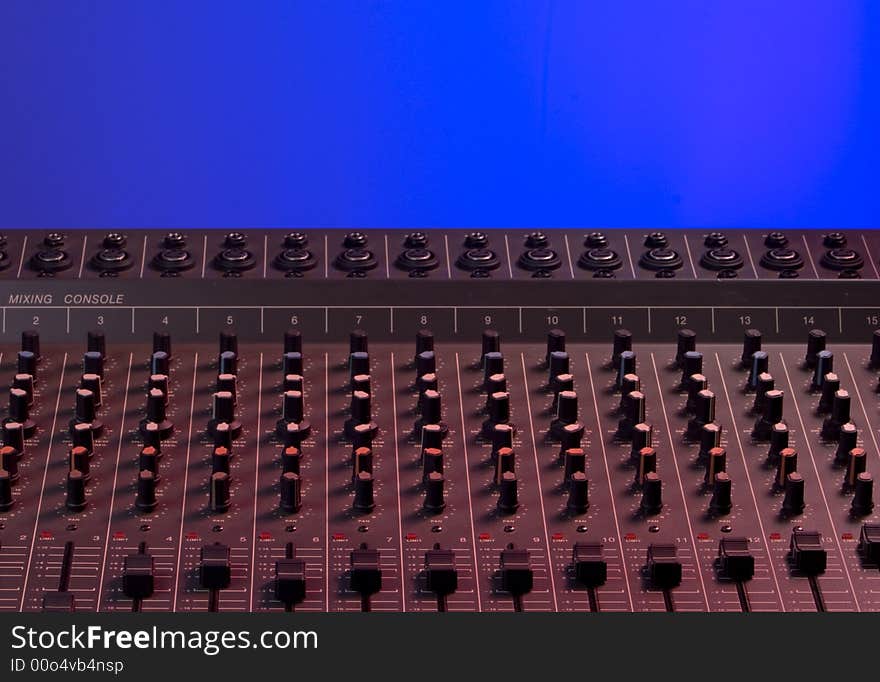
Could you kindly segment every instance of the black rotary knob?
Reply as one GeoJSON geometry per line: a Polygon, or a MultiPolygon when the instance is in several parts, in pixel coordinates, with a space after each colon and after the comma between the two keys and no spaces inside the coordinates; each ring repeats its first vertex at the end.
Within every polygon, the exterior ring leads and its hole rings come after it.
{"type": "Polygon", "coordinates": [[[768,373],[769,367],[769,356],[767,352],[761,350],[753,353],[749,368],[749,375],[747,383],[747,389],[754,392],[757,388],[758,382],[760,375],[768,373]]]}
{"type": "Polygon", "coordinates": [[[156,448],[149,446],[145,446],[140,451],[138,459],[138,467],[140,471],[150,471],[153,475],[154,481],[158,483],[160,479],[160,472],[159,465],[160,455],[156,448]]]}
{"type": "Polygon", "coordinates": [[[88,481],[90,477],[90,461],[91,453],[85,448],[81,446],[75,446],[70,449],[68,453],[68,468],[71,470],[75,469],[80,471],[83,475],[84,480],[88,481]]]}
{"type": "Polygon", "coordinates": [[[645,394],[640,391],[633,391],[624,397],[622,404],[622,416],[618,423],[617,436],[622,440],[628,441],[632,439],[633,434],[633,430],[637,424],[641,424],[645,422],[646,410],[646,401],[645,394]]]}
{"type": "Polygon", "coordinates": [[[7,446],[14,448],[20,456],[24,454],[25,447],[23,429],[22,424],[18,422],[10,420],[5,420],[2,424],[2,443],[7,446]]]}
{"type": "Polygon", "coordinates": [[[31,354],[35,360],[39,360],[41,355],[40,342],[40,337],[38,331],[29,330],[21,332],[21,341],[20,350],[31,354]]]}
{"type": "Polygon", "coordinates": [[[515,473],[516,467],[516,458],[515,451],[509,447],[501,447],[495,454],[495,471],[494,482],[498,487],[503,484],[504,475],[508,473],[515,473]]]}
{"type": "Polygon", "coordinates": [[[284,473],[291,472],[299,474],[302,457],[301,450],[295,446],[288,446],[283,448],[281,454],[282,472],[284,473]]]}
{"type": "Polygon", "coordinates": [[[573,475],[577,472],[586,473],[586,454],[584,450],[579,448],[567,448],[564,452],[564,477],[566,482],[570,481],[573,475]]]}
{"type": "Polygon", "coordinates": [[[362,351],[358,351],[350,354],[348,363],[350,379],[358,375],[370,375],[370,360],[368,352],[362,351]]]}
{"type": "Polygon", "coordinates": [[[218,374],[237,374],[238,366],[238,357],[236,352],[227,350],[220,353],[218,357],[218,374]]]}
{"type": "Polygon", "coordinates": [[[367,332],[360,329],[355,329],[349,333],[349,353],[367,353],[369,349],[369,341],[367,332]]]}
{"type": "Polygon", "coordinates": [[[821,414],[826,414],[832,411],[834,400],[834,396],[841,387],[841,383],[837,374],[833,372],[829,372],[825,376],[822,382],[822,387],[818,404],[817,411],[821,414]]]}
{"type": "Polygon", "coordinates": [[[514,428],[508,424],[498,424],[493,427],[490,435],[492,446],[492,454],[493,460],[497,455],[501,448],[512,448],[513,442],[514,428]]]}
{"type": "Polygon", "coordinates": [[[750,366],[752,361],[752,357],[754,353],[762,349],[762,333],[756,329],[747,329],[744,333],[741,356],[740,361],[741,367],[746,368],[750,366]]]}
{"type": "Polygon", "coordinates": [[[349,437],[351,441],[352,448],[356,449],[361,447],[372,448],[373,441],[378,431],[378,426],[373,422],[367,422],[369,423],[357,424],[352,427],[349,437]]]}
{"type": "Polygon", "coordinates": [[[496,330],[490,329],[486,329],[482,331],[481,338],[481,359],[488,353],[495,352],[500,352],[501,348],[501,336],[496,330]]]}
{"type": "Polygon", "coordinates": [[[655,472],[650,472],[645,475],[642,484],[642,495],[640,505],[641,512],[647,516],[656,515],[661,511],[663,506],[662,495],[662,482],[660,476],[655,472]]]}
{"type": "Polygon", "coordinates": [[[430,447],[422,448],[421,456],[423,472],[423,481],[432,473],[443,473],[444,467],[444,461],[443,452],[440,448],[430,447]]]}
{"type": "Polygon", "coordinates": [[[83,423],[81,424],[75,424],[72,430],[71,435],[72,445],[84,447],[90,452],[94,452],[94,443],[95,435],[91,428],[90,424],[83,423]]]}
{"type": "Polygon", "coordinates": [[[723,516],[729,514],[732,509],[732,482],[730,477],[727,473],[722,471],[715,474],[712,486],[712,494],[709,505],[709,511],[712,516],[723,516]]]}
{"type": "Polygon", "coordinates": [[[873,493],[873,478],[871,473],[863,472],[858,475],[855,482],[853,499],[851,506],[851,511],[854,516],[866,516],[872,513],[874,508],[873,493]]]}
{"type": "Polygon", "coordinates": [[[447,434],[447,426],[443,423],[438,424],[423,424],[421,431],[421,440],[420,444],[422,448],[442,448],[443,440],[447,434]]]}
{"type": "Polygon", "coordinates": [[[827,350],[821,350],[816,356],[812,384],[812,390],[819,390],[823,387],[824,379],[829,373],[833,373],[834,360],[834,356],[832,352],[827,350]]]}
{"type": "Polygon", "coordinates": [[[19,473],[18,464],[21,455],[13,446],[5,445],[0,448],[0,469],[5,470],[9,475],[9,479],[11,483],[15,483],[19,478],[19,473]]]}
{"type": "Polygon", "coordinates": [[[416,376],[421,377],[425,375],[434,375],[436,372],[436,356],[434,350],[425,350],[416,355],[415,360],[416,376]]]}
{"type": "Polygon", "coordinates": [[[172,341],[170,333],[166,332],[157,332],[159,331],[153,333],[152,348],[153,353],[160,352],[164,353],[170,359],[172,356],[172,341]]]}
{"type": "Polygon", "coordinates": [[[518,480],[516,474],[510,470],[502,474],[499,484],[499,493],[496,506],[498,511],[501,515],[510,515],[515,514],[519,507],[518,494],[518,480]]]}
{"type": "MultiPolygon", "coordinates": [[[[700,434],[699,447],[697,459],[700,462],[707,462],[710,456],[711,449],[720,447],[722,430],[721,426],[711,421],[703,426],[700,434]]],[[[709,476],[708,481],[713,480],[709,476]]]]}
{"type": "Polygon", "coordinates": [[[353,391],[351,396],[349,412],[350,416],[346,423],[346,431],[350,432],[353,426],[357,424],[365,424],[371,422],[371,395],[363,391],[353,391]]]}
{"type": "Polygon", "coordinates": [[[164,351],[154,351],[150,358],[150,375],[168,375],[170,372],[170,356],[164,351]]]}
{"type": "MultiPolygon", "coordinates": [[[[169,383],[169,376],[165,374],[151,374],[148,380],[147,387],[148,391],[154,389],[158,390],[165,396],[166,407],[169,401],[170,390],[169,383]]],[[[87,386],[82,386],[87,388],[87,386]]]]}
{"type": "Polygon", "coordinates": [[[490,435],[496,424],[508,424],[510,421],[510,398],[509,393],[503,392],[497,392],[489,395],[488,409],[488,418],[483,424],[483,431],[485,435],[490,435]]]}
{"type": "Polygon", "coordinates": [[[657,455],[656,450],[649,446],[640,448],[637,454],[637,464],[635,468],[634,485],[637,488],[643,488],[648,474],[656,473],[657,469],[657,455]]]}
{"type": "Polygon", "coordinates": [[[141,421],[141,428],[142,432],[147,422],[152,422],[155,426],[159,439],[162,440],[169,438],[173,431],[173,423],[166,417],[166,396],[160,389],[149,389],[147,396],[146,415],[145,419],[141,421]]]}
{"type": "Polygon", "coordinates": [[[231,501],[230,478],[229,474],[222,472],[217,472],[211,474],[209,485],[209,502],[210,510],[214,513],[224,513],[228,511],[231,505],[231,501]]]}
{"type": "Polygon", "coordinates": [[[611,361],[612,367],[617,367],[620,361],[620,357],[621,353],[632,350],[632,341],[633,339],[631,331],[624,329],[615,329],[613,337],[613,343],[611,361]]]}
{"type": "Polygon", "coordinates": [[[360,473],[364,472],[372,474],[373,470],[373,453],[371,449],[367,447],[358,447],[353,450],[352,457],[352,481],[356,482],[360,473]]]}
{"type": "Polygon", "coordinates": [[[568,497],[566,506],[567,510],[570,515],[581,515],[587,512],[589,505],[589,482],[585,473],[581,471],[578,471],[573,473],[568,483],[568,497]]]}
{"type": "Polygon", "coordinates": [[[834,395],[831,413],[824,421],[821,431],[821,437],[826,440],[831,441],[837,441],[840,436],[840,430],[843,424],[850,422],[851,396],[846,390],[837,390],[834,395]]]}
{"type": "Polygon", "coordinates": [[[682,328],[677,331],[676,366],[682,367],[685,354],[696,350],[696,332],[690,329],[682,328]]]}
{"type": "Polygon", "coordinates": [[[786,447],[778,452],[776,467],[776,474],[774,478],[774,488],[777,490],[783,490],[785,486],[788,475],[797,471],[798,465],[798,453],[794,448],[786,447]]]}
{"type": "Polygon", "coordinates": [[[814,368],[816,365],[818,353],[826,349],[826,336],[825,332],[819,329],[813,329],[808,332],[807,346],[804,364],[809,368],[814,368]]]}
{"type": "Polygon", "coordinates": [[[212,434],[216,432],[220,424],[226,424],[225,433],[233,440],[239,437],[241,433],[242,427],[241,423],[235,419],[235,403],[233,395],[227,391],[217,391],[212,396],[212,417],[209,422],[208,429],[212,434]]]}
{"type": "Polygon", "coordinates": [[[301,478],[299,474],[292,472],[286,472],[281,474],[280,485],[280,508],[282,512],[290,514],[299,512],[302,506],[301,493],[301,478]]]}
{"type": "Polygon", "coordinates": [[[440,438],[444,438],[448,432],[448,427],[442,420],[442,401],[441,394],[435,390],[428,390],[423,392],[420,398],[421,410],[421,417],[415,421],[414,432],[417,438],[421,439],[424,428],[428,425],[438,426],[441,431],[440,438]]]}
{"type": "Polygon", "coordinates": [[[0,511],[5,512],[10,510],[14,504],[14,498],[12,492],[12,482],[10,472],[4,469],[0,468],[0,511]]]}
{"type": "Polygon", "coordinates": [[[356,513],[365,514],[371,513],[375,509],[374,488],[374,480],[372,474],[366,471],[360,471],[355,478],[354,483],[354,494],[353,509],[356,513]]]}
{"type": "Polygon", "coordinates": [[[484,379],[483,386],[488,389],[490,377],[504,374],[504,359],[502,353],[494,351],[484,354],[482,363],[484,379]]]}
{"type": "Polygon", "coordinates": [[[23,350],[18,352],[17,359],[17,373],[28,374],[36,378],[37,360],[37,356],[31,351],[23,350]]]}
{"type": "Polygon", "coordinates": [[[97,351],[89,351],[84,354],[82,364],[83,374],[97,374],[103,378],[104,372],[104,355],[97,351]]]}
{"type": "Polygon", "coordinates": [[[6,421],[21,424],[21,432],[24,438],[30,438],[36,431],[36,423],[30,418],[27,391],[16,388],[11,388],[9,394],[9,416],[6,421]]]}
{"type": "Polygon", "coordinates": [[[841,425],[839,433],[838,443],[835,455],[835,463],[841,466],[847,465],[850,453],[853,449],[858,447],[858,431],[856,426],[851,422],[841,425]]]}
{"type": "Polygon", "coordinates": [[[752,436],[755,440],[762,441],[766,441],[770,439],[774,425],[783,421],[783,401],[784,395],[782,391],[775,389],[766,392],[764,400],[764,408],[761,414],[757,419],[752,431],[752,436]]]}
{"type": "Polygon", "coordinates": [[[73,418],[70,423],[71,432],[76,424],[89,424],[92,431],[97,438],[103,430],[103,423],[96,417],[96,408],[94,402],[94,394],[90,391],[86,389],[77,389],[75,392],[75,413],[73,418]]]}
{"type": "Polygon", "coordinates": [[[141,470],[138,475],[135,507],[142,512],[150,512],[154,510],[158,504],[156,493],[157,487],[154,474],[148,470],[141,470]]]}
{"type": "Polygon", "coordinates": [[[565,351],[566,347],[566,335],[564,331],[560,329],[552,329],[547,332],[546,351],[545,361],[549,366],[552,353],[565,351]]]}
{"type": "Polygon", "coordinates": [[[80,388],[91,391],[93,395],[93,400],[96,408],[101,408],[103,401],[103,383],[101,377],[96,374],[83,374],[80,381],[80,388]]]}
{"type": "Polygon", "coordinates": [[[288,329],[284,332],[283,343],[283,353],[294,352],[303,353],[303,344],[301,332],[296,329],[288,329]]]}
{"type": "Polygon", "coordinates": [[[68,470],[66,486],[66,505],[67,509],[73,512],[79,512],[85,509],[87,505],[86,494],[86,482],[83,473],[78,470],[68,470]]]}
{"type": "Polygon", "coordinates": [[[706,486],[711,486],[715,478],[716,474],[726,471],[727,455],[726,450],[721,447],[712,447],[709,451],[705,461],[705,469],[704,482],[706,486]]]}
{"type": "Polygon", "coordinates": [[[632,436],[630,458],[632,462],[637,462],[639,457],[639,453],[642,448],[653,446],[653,429],[651,425],[644,423],[634,425],[632,432],[632,436]]]}
{"type": "Polygon", "coordinates": [[[425,329],[421,329],[416,333],[415,346],[415,354],[416,358],[420,354],[427,351],[433,351],[435,346],[435,339],[432,331],[425,329]]]}
{"type": "Polygon", "coordinates": [[[787,516],[797,516],[803,513],[805,506],[805,483],[803,478],[798,472],[792,472],[785,478],[784,495],[782,509],[783,514],[787,516]]]}
{"type": "Polygon", "coordinates": [[[276,424],[276,432],[283,441],[289,433],[295,432],[300,442],[310,434],[310,423],[304,419],[304,397],[302,391],[289,390],[284,392],[282,400],[282,416],[276,424]]]}
{"type": "Polygon", "coordinates": [[[303,375],[304,373],[304,362],[302,353],[295,351],[284,352],[282,356],[282,372],[285,376],[290,374],[303,375]]]}
{"type": "Polygon", "coordinates": [[[445,480],[443,474],[435,471],[428,474],[424,481],[425,489],[425,496],[423,506],[426,512],[430,514],[437,514],[442,512],[446,506],[444,491],[445,480]]]}
{"type": "Polygon", "coordinates": [[[230,330],[226,330],[219,333],[218,353],[228,352],[238,353],[238,337],[236,332],[230,330]]]}
{"type": "Polygon", "coordinates": [[[556,417],[551,423],[550,429],[555,438],[559,438],[562,430],[566,425],[574,423],[578,420],[578,394],[574,391],[561,391],[558,396],[556,410],[556,417]]]}
{"type": "Polygon", "coordinates": [[[641,385],[639,376],[635,374],[628,374],[623,377],[620,391],[621,395],[620,401],[617,408],[618,412],[623,412],[627,395],[632,392],[641,390],[641,385]]]}
{"type": "MultiPolygon", "coordinates": [[[[34,379],[32,375],[28,374],[22,374],[16,373],[13,378],[12,387],[23,390],[27,395],[28,406],[33,408],[34,400],[34,379]]],[[[81,381],[81,387],[88,388],[88,386],[84,386],[81,381]]]]}
{"type": "Polygon", "coordinates": [[[866,452],[863,448],[855,447],[849,451],[849,455],[847,465],[843,486],[845,491],[850,491],[854,490],[859,476],[866,471],[867,465],[867,459],[866,452]]]}
{"type": "Polygon", "coordinates": [[[106,338],[104,333],[100,331],[94,330],[87,333],[87,351],[91,353],[97,353],[103,357],[106,356],[106,338]]]}
{"type": "Polygon", "coordinates": [[[708,389],[704,389],[697,394],[695,398],[693,417],[688,421],[687,434],[690,439],[698,442],[704,425],[715,421],[716,398],[715,393],[708,389]]]}
{"type": "Polygon", "coordinates": [[[231,453],[229,449],[223,446],[213,446],[211,457],[211,464],[212,474],[221,472],[226,474],[230,474],[231,453]]]}
{"type": "Polygon", "coordinates": [[[684,411],[688,414],[693,415],[696,408],[697,397],[700,392],[708,388],[708,380],[706,376],[702,374],[693,374],[688,378],[687,387],[687,398],[684,411]]]}
{"type": "Polygon", "coordinates": [[[562,375],[568,375],[570,372],[570,358],[568,353],[564,351],[553,351],[548,356],[547,365],[548,363],[548,382],[552,384],[555,377],[562,375]]]}
{"type": "Polygon", "coordinates": [[[570,448],[580,448],[585,429],[581,422],[573,422],[564,426],[558,434],[560,448],[559,449],[560,458],[563,458],[566,450],[570,448]]]}
{"type": "Polygon", "coordinates": [[[695,374],[702,374],[703,368],[703,354],[698,351],[687,351],[682,356],[679,365],[682,370],[681,378],[679,382],[679,388],[684,391],[688,388],[690,377],[695,374]]]}
{"type": "Polygon", "coordinates": [[[753,414],[759,414],[763,412],[765,404],[767,392],[775,389],[775,380],[771,374],[764,372],[757,376],[757,384],[755,390],[755,396],[752,407],[753,414]]]}
{"type": "Polygon", "coordinates": [[[627,350],[620,353],[618,362],[616,368],[616,378],[615,385],[618,391],[621,390],[625,376],[632,374],[636,374],[636,354],[632,351],[627,350]]]}

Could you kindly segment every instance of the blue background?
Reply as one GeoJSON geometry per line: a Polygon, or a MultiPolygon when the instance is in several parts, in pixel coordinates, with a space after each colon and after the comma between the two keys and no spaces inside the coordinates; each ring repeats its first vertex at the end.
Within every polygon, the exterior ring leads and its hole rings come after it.
{"type": "Polygon", "coordinates": [[[880,223],[877,159],[880,142],[880,2],[868,0],[732,1],[538,0],[383,0],[206,2],[1,0],[0,5],[0,227],[526,226],[875,227],[880,223]]]}

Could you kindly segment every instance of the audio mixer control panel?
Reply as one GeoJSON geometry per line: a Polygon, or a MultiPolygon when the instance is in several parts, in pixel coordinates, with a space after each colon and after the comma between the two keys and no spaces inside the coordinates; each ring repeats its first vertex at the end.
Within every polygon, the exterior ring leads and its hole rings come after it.
{"type": "Polygon", "coordinates": [[[838,234],[720,233],[379,231],[242,232],[10,233],[3,242],[1,373],[5,383],[0,437],[0,611],[880,611],[880,515],[876,510],[873,474],[880,470],[880,281],[876,274],[880,237],[838,234]]]}

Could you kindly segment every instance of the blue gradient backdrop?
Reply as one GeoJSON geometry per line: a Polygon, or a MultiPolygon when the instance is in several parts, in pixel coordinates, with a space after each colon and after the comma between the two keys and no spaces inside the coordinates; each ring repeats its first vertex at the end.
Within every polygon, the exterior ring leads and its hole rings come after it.
{"type": "Polygon", "coordinates": [[[877,157],[880,144],[880,5],[876,0],[664,0],[348,0],[328,1],[0,0],[0,227],[212,226],[521,226],[880,227],[877,157]]]}

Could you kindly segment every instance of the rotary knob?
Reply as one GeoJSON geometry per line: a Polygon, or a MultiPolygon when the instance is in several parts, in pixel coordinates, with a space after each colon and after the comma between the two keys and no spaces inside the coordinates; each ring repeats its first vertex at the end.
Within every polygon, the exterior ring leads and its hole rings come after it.
{"type": "Polygon", "coordinates": [[[154,474],[148,470],[143,470],[139,472],[137,483],[137,492],[135,506],[140,512],[150,512],[154,510],[158,504],[156,494],[156,480],[154,474]]]}
{"type": "Polygon", "coordinates": [[[302,506],[301,494],[302,488],[302,482],[299,474],[292,472],[285,472],[281,474],[280,491],[280,505],[281,511],[287,514],[291,514],[299,512],[302,506]]]}

